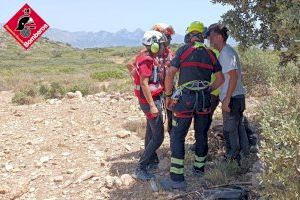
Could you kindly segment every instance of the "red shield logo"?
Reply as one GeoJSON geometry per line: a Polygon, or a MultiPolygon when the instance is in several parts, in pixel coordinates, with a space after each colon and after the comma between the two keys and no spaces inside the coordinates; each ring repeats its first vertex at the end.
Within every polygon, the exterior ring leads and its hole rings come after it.
{"type": "Polygon", "coordinates": [[[3,26],[26,50],[49,28],[49,26],[31,7],[27,4],[26,4],[3,26]]]}

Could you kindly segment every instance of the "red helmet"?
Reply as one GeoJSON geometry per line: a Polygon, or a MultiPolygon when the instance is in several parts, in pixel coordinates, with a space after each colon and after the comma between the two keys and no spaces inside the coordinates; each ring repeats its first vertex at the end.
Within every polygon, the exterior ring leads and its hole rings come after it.
{"type": "Polygon", "coordinates": [[[166,35],[167,36],[173,36],[171,35],[175,34],[175,32],[172,26],[164,23],[159,23],[155,24],[152,28],[152,30],[155,30],[160,32],[166,35]]]}

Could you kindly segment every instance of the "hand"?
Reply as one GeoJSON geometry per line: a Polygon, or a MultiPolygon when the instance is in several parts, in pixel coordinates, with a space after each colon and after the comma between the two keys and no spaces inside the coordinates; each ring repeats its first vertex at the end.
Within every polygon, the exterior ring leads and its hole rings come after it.
{"type": "Polygon", "coordinates": [[[225,112],[230,112],[231,110],[229,107],[230,102],[230,98],[225,98],[223,102],[222,103],[222,110],[225,112]]]}
{"type": "Polygon", "coordinates": [[[172,110],[172,108],[173,108],[175,104],[174,99],[173,101],[170,97],[166,97],[166,107],[168,110],[172,110]]]}
{"type": "Polygon", "coordinates": [[[159,115],[159,111],[155,105],[151,105],[150,108],[150,113],[151,113],[153,117],[157,117],[159,115]]]}

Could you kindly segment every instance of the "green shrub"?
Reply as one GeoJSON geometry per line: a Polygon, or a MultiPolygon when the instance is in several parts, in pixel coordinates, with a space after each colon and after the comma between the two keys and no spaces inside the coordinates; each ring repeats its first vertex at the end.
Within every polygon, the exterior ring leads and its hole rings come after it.
{"type": "Polygon", "coordinates": [[[266,188],[261,192],[267,196],[268,196],[278,199],[300,199],[300,140],[300,96],[295,86],[289,83],[278,82],[278,85],[273,85],[276,89],[276,93],[265,101],[261,114],[262,118],[261,122],[262,130],[262,134],[264,139],[262,142],[261,158],[267,165],[266,171],[262,176],[263,183],[266,188]]]}
{"type": "Polygon", "coordinates": [[[41,85],[39,88],[39,94],[43,96],[46,96],[48,93],[50,89],[49,90],[50,87],[46,85],[41,85]]]}
{"type": "Polygon", "coordinates": [[[35,89],[31,88],[23,91],[16,92],[12,99],[12,102],[19,105],[25,105],[32,104],[36,102],[37,92],[35,89]]]}
{"type": "Polygon", "coordinates": [[[266,164],[266,171],[261,175],[261,179],[263,187],[260,193],[265,197],[272,199],[300,199],[300,106],[300,82],[299,62],[298,65],[290,63],[286,66],[280,66],[280,61],[279,52],[265,51],[253,48],[241,53],[241,59],[243,70],[245,73],[244,78],[247,88],[254,92],[259,91],[259,86],[263,86],[261,93],[263,97],[262,101],[262,106],[260,107],[259,122],[261,126],[261,134],[262,138],[259,158],[266,164]]]}
{"type": "Polygon", "coordinates": [[[98,80],[99,81],[103,81],[111,79],[119,79],[124,78],[124,73],[119,71],[102,71],[100,72],[95,72],[90,75],[91,78],[94,79],[98,80]]]}
{"type": "Polygon", "coordinates": [[[76,68],[72,67],[61,67],[63,68],[59,68],[58,71],[58,72],[63,73],[71,73],[76,71],[76,68]]]}
{"type": "Polygon", "coordinates": [[[70,87],[71,88],[67,91],[73,92],[80,91],[83,95],[84,96],[90,94],[91,90],[90,89],[90,84],[86,82],[80,82],[76,83],[70,87]]]}
{"type": "Polygon", "coordinates": [[[228,183],[238,175],[241,173],[241,169],[240,168],[237,164],[236,162],[217,162],[216,165],[217,166],[204,175],[204,179],[208,181],[212,184],[217,185],[222,184],[226,184],[228,183]]]}
{"type": "Polygon", "coordinates": [[[278,64],[280,60],[279,56],[275,53],[270,51],[264,51],[254,48],[253,48],[244,52],[240,52],[242,66],[243,72],[245,72],[244,80],[247,86],[253,86],[261,84],[264,85],[269,83],[275,78],[276,80],[279,74],[278,73],[279,67],[278,69],[278,64]]]}
{"type": "Polygon", "coordinates": [[[59,98],[63,96],[67,91],[66,86],[65,86],[61,83],[57,82],[53,82],[49,85],[43,85],[39,86],[39,95],[43,96],[46,99],[55,98],[59,98]]]}

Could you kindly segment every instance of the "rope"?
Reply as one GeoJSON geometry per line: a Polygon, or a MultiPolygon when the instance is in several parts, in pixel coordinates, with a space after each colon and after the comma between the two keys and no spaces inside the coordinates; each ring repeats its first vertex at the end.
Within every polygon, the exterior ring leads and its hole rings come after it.
{"type": "Polygon", "coordinates": [[[181,95],[182,97],[182,93],[184,89],[190,90],[193,91],[202,91],[206,89],[210,86],[210,83],[207,81],[196,80],[192,81],[185,83],[178,87],[178,88],[174,93],[171,98],[174,100],[178,100],[181,95]]]}

